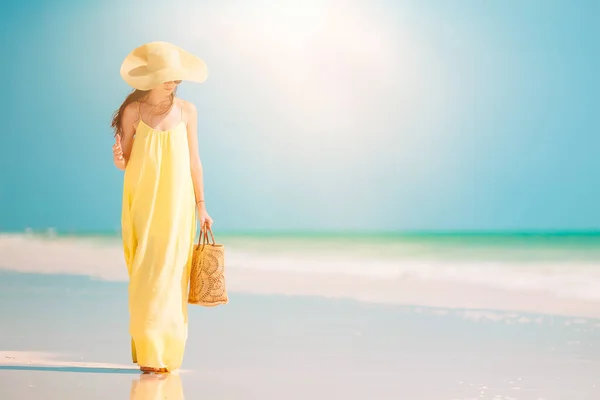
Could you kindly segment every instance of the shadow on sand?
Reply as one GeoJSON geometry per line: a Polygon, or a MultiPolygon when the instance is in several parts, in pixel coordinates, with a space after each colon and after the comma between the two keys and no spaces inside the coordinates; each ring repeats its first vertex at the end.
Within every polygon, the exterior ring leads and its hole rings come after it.
{"type": "Polygon", "coordinates": [[[136,368],[122,368],[100,367],[89,367],[67,366],[63,367],[57,366],[40,366],[18,365],[0,365],[0,371],[34,371],[57,372],[84,373],[95,373],[118,374],[140,374],[140,370],[136,368]]]}
{"type": "Polygon", "coordinates": [[[81,373],[125,374],[136,375],[131,382],[130,393],[130,400],[149,400],[162,399],[183,400],[184,398],[182,382],[180,377],[175,374],[155,374],[141,373],[139,369],[129,368],[93,367],[67,366],[62,367],[58,366],[36,366],[14,365],[1,365],[0,371],[37,371],[58,372],[81,373]]]}

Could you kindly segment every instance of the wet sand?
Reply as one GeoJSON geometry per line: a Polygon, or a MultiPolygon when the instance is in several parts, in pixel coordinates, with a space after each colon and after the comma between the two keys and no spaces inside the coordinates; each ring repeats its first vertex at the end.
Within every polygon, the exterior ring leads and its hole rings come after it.
{"type": "Polygon", "coordinates": [[[179,374],[163,378],[141,375],[130,362],[125,282],[94,281],[82,276],[26,274],[2,272],[0,282],[0,399],[7,399],[193,399],[209,398],[230,399],[366,399],[596,399],[600,397],[600,319],[520,312],[377,304],[348,300],[301,296],[232,294],[230,304],[212,309],[190,307],[190,332],[185,362],[179,374]]]}

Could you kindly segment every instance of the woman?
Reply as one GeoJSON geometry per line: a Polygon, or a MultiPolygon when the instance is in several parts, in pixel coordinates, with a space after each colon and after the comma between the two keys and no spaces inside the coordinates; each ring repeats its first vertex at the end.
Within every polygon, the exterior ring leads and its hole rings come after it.
{"type": "Polygon", "coordinates": [[[129,275],[129,329],[132,340],[132,359],[145,372],[168,372],[179,368],[182,362],[187,336],[187,294],[197,219],[210,228],[213,222],[207,212],[204,200],[202,164],[198,153],[197,132],[197,113],[194,104],[175,97],[177,86],[183,80],[202,82],[207,79],[207,68],[202,60],[171,44],[164,42],[152,42],[138,47],[126,57],[121,68],[121,76],[134,89],[115,113],[111,125],[115,131],[116,142],[113,148],[114,165],[125,172],[122,202],[122,236],[125,259],[129,275]]]}

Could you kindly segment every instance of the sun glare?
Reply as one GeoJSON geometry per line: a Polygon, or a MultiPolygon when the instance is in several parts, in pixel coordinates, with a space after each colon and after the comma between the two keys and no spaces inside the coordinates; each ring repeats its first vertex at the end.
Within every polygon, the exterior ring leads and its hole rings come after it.
{"type": "Polygon", "coordinates": [[[322,2],[311,1],[307,2],[300,2],[290,5],[284,2],[280,3],[276,3],[269,7],[254,12],[254,15],[250,14],[249,19],[255,26],[256,32],[260,32],[264,39],[268,40],[292,51],[299,51],[303,49],[319,36],[326,27],[327,8],[322,2]]]}

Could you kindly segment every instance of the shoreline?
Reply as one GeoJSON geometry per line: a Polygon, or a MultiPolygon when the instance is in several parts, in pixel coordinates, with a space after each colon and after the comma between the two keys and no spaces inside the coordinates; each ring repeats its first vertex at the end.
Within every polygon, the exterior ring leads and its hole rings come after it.
{"type": "MultiPolygon", "coordinates": [[[[493,320],[499,315],[521,315],[526,314],[545,317],[572,318],[581,318],[600,321],[600,302],[569,300],[561,299],[543,292],[522,292],[505,290],[474,285],[443,282],[420,282],[416,280],[406,280],[402,284],[403,293],[397,294],[398,284],[383,280],[373,281],[365,283],[365,289],[351,296],[345,290],[346,280],[338,275],[329,276],[325,275],[319,276],[319,288],[314,287],[314,277],[287,272],[267,271],[246,271],[237,269],[228,275],[228,290],[232,295],[274,296],[289,298],[308,298],[345,301],[402,308],[419,308],[431,310],[435,313],[447,313],[458,311],[488,317],[493,320]],[[277,289],[263,282],[273,278],[279,282],[277,289]],[[238,285],[238,280],[244,281],[242,286],[238,285]]],[[[0,268],[0,274],[12,274],[21,278],[46,276],[55,278],[70,277],[106,283],[127,284],[124,280],[109,280],[83,274],[61,273],[49,273],[30,271],[24,272],[0,268]]],[[[11,288],[2,288],[7,293],[11,288]]],[[[353,284],[353,278],[346,278],[353,284]]]]}
{"type": "Polygon", "coordinates": [[[244,287],[230,285],[231,289],[241,293],[264,294],[273,294],[291,296],[311,296],[327,298],[345,298],[368,303],[396,305],[401,306],[441,308],[479,311],[520,312],[566,317],[576,317],[600,319],[600,301],[586,301],[560,298],[543,291],[527,291],[509,290],[470,284],[442,281],[411,279],[372,279],[364,283],[360,291],[351,296],[347,295],[347,287],[354,286],[355,278],[338,275],[318,275],[318,288],[315,287],[315,277],[308,274],[272,271],[264,272],[236,270],[234,277],[244,282],[244,287]],[[281,283],[276,290],[264,283],[268,279],[274,279],[281,283]]]}

